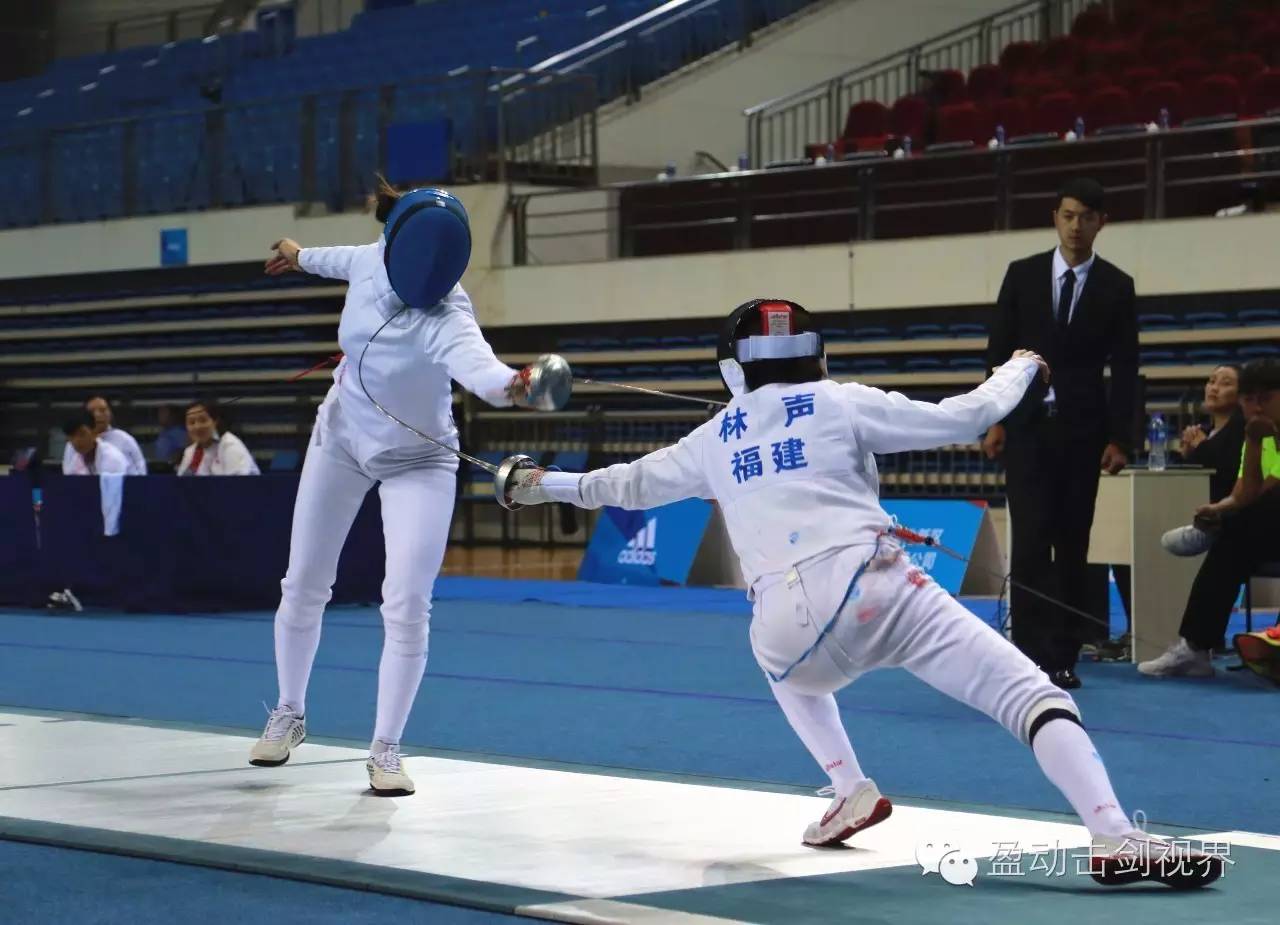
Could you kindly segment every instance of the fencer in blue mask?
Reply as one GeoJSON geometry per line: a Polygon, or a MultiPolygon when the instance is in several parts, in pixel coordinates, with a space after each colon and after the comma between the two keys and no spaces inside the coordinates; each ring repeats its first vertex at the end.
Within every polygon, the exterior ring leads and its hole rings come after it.
{"type": "Polygon", "coordinates": [[[442,447],[422,440],[415,430],[456,449],[458,443],[452,415],[451,379],[490,405],[552,408],[568,397],[541,390],[538,366],[517,370],[500,362],[480,330],[469,297],[459,283],[470,257],[471,241],[467,213],[456,197],[440,189],[417,189],[400,195],[384,184],[378,196],[377,216],[384,229],[377,242],[358,246],[302,247],[287,238],[276,243],[265,270],[273,275],[299,270],[349,283],[337,336],[345,356],[334,372],[334,383],[319,408],[301,476],[293,518],[289,562],[274,626],[279,700],[249,758],[253,765],[281,765],[305,736],[306,691],[339,558],[347,534],[368,490],[378,485],[386,546],[386,567],[381,610],[386,635],[379,668],[376,723],[367,768],[372,789],[382,795],[412,794],[415,785],[402,766],[398,745],[425,668],[433,584],[442,563],[455,500],[457,458],[442,447]]]}

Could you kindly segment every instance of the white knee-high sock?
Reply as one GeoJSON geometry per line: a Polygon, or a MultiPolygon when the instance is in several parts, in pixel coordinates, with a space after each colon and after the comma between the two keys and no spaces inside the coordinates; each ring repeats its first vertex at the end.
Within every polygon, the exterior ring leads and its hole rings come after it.
{"type": "Polygon", "coordinates": [[[1039,729],[1033,741],[1033,752],[1044,774],[1062,792],[1093,836],[1122,836],[1134,828],[1119,803],[1104,765],[1087,732],[1075,722],[1060,718],[1050,720],[1039,729]]]}
{"type": "Polygon", "coordinates": [[[278,706],[289,706],[298,714],[305,715],[305,701],[309,678],[321,635],[321,622],[319,612],[301,619],[293,614],[294,610],[323,611],[324,600],[316,607],[303,608],[288,600],[288,591],[277,613],[274,625],[275,653],[279,690],[278,706]]]}
{"type": "Polygon", "coordinates": [[[424,673],[427,659],[427,635],[425,619],[415,627],[388,626],[379,666],[377,708],[374,742],[394,745],[399,743],[424,673]]]}
{"type": "Polygon", "coordinates": [[[793,729],[814,758],[828,775],[837,794],[848,795],[865,776],[855,756],[850,741],[841,721],[834,696],[830,694],[819,696],[800,693],[791,688],[784,681],[779,683],[770,682],[772,691],[793,729]]]}

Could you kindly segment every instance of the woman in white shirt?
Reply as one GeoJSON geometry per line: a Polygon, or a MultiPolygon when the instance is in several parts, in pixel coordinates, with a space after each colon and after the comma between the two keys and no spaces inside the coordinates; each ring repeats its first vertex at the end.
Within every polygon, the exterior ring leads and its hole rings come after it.
{"type": "Polygon", "coordinates": [[[398,745],[425,668],[432,587],[443,560],[455,499],[457,458],[390,419],[373,401],[423,434],[456,448],[451,379],[493,406],[529,405],[529,369],[518,371],[500,362],[480,331],[467,293],[458,284],[470,253],[470,233],[464,208],[452,195],[440,190],[414,190],[401,196],[384,185],[378,197],[377,216],[385,233],[367,245],[303,248],[287,238],[276,243],[266,269],[270,275],[299,270],[349,282],[337,338],[346,355],[334,371],[334,383],[318,411],[299,485],[293,518],[289,564],[275,621],[275,647],[280,699],[249,759],[259,766],[282,765],[305,736],[305,695],[339,558],[347,533],[369,489],[378,485],[387,554],[381,611],[386,635],[379,668],[376,722],[367,769],[374,793],[390,796],[412,794],[415,786],[401,765],[398,745]]]}
{"type": "Polygon", "coordinates": [[[186,429],[191,442],[184,451],[176,474],[180,476],[202,476],[225,475],[230,476],[259,475],[261,471],[242,440],[230,432],[219,432],[223,418],[217,403],[210,400],[200,400],[189,405],[185,413],[186,429]]]}

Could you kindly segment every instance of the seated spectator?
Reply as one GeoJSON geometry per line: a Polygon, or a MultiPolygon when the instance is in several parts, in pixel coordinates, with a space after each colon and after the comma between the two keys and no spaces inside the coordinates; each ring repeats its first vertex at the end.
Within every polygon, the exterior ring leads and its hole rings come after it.
{"type": "Polygon", "coordinates": [[[1273,490],[1280,481],[1280,454],[1275,443],[1280,416],[1280,360],[1254,360],[1244,366],[1240,376],[1241,407],[1247,420],[1238,478],[1229,496],[1198,508],[1195,515],[1195,525],[1214,537],[1193,585],[1180,628],[1180,637],[1162,656],[1139,664],[1138,671],[1150,676],[1212,676],[1211,650],[1222,638],[1241,587],[1261,563],[1280,559],[1280,534],[1275,527],[1280,514],[1280,493],[1273,490]]]}
{"type": "MultiPolygon", "coordinates": [[[[1197,424],[1187,427],[1182,434],[1182,457],[1185,463],[1211,469],[1210,502],[1217,502],[1229,494],[1236,481],[1244,435],[1244,418],[1239,403],[1239,365],[1225,364],[1215,369],[1205,384],[1202,409],[1210,415],[1210,425],[1197,424]]],[[[1192,524],[1166,532],[1161,542],[1166,551],[1178,556],[1196,556],[1206,551],[1213,538],[1192,524]]],[[[1098,645],[1097,656],[1104,660],[1126,660],[1130,658],[1131,634],[1127,631],[1118,639],[1098,645]]],[[[1112,569],[1127,622],[1131,613],[1130,588],[1132,570],[1126,565],[1115,565],[1112,569]]],[[[1214,647],[1220,652],[1228,649],[1225,640],[1219,640],[1214,647]]]]}
{"type": "Polygon", "coordinates": [[[176,473],[180,476],[239,475],[260,475],[259,468],[243,442],[230,431],[221,432],[225,419],[217,403],[209,400],[200,400],[189,405],[185,412],[186,431],[191,442],[184,451],[176,473]]]}
{"type": "Polygon", "coordinates": [[[63,430],[68,439],[63,459],[63,475],[76,475],[129,474],[129,463],[123,452],[100,436],[96,429],[95,417],[86,411],[64,423],[63,430]]]}
{"type": "MultiPolygon", "coordinates": [[[[128,466],[127,475],[146,475],[147,471],[145,458],[137,442],[129,433],[113,426],[114,415],[111,406],[107,399],[101,396],[92,396],[84,402],[84,410],[91,414],[96,432],[103,442],[110,444],[124,455],[128,466]]],[[[64,450],[63,459],[63,467],[66,472],[74,450],[69,443],[64,450]]]]}
{"type": "Polygon", "coordinates": [[[171,405],[161,405],[157,411],[157,421],[161,429],[153,446],[153,458],[171,463],[177,462],[188,442],[187,430],[181,421],[182,413],[179,407],[171,405]]]}

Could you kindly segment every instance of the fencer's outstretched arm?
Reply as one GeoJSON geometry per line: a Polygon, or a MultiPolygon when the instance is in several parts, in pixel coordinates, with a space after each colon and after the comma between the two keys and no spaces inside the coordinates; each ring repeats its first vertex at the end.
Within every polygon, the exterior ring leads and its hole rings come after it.
{"type": "Polygon", "coordinates": [[[518,372],[500,361],[485,338],[476,320],[470,299],[460,286],[455,286],[437,310],[443,312],[441,323],[428,332],[428,341],[423,345],[426,352],[444,365],[450,376],[465,389],[495,407],[512,406],[512,383],[518,372]]]}
{"type": "Polygon", "coordinates": [[[565,502],[584,508],[611,506],[634,510],[648,509],[692,497],[711,498],[711,493],[703,474],[698,430],[673,445],[662,448],[630,463],[618,464],[583,474],[545,471],[540,469],[519,472],[511,497],[521,503],[565,502]]]}
{"type": "Polygon", "coordinates": [[[350,280],[351,265],[361,251],[378,248],[376,243],[365,245],[348,245],[324,247],[307,247],[299,249],[297,253],[297,264],[300,269],[311,274],[333,279],[350,280]]]}
{"type": "Polygon", "coordinates": [[[861,449],[875,453],[889,453],[929,449],[956,443],[972,443],[986,429],[1012,412],[1042,367],[1036,358],[1016,356],[998,368],[992,376],[973,391],[935,403],[914,401],[899,393],[892,393],[855,383],[840,386],[848,404],[853,425],[859,437],[861,449]]]}

